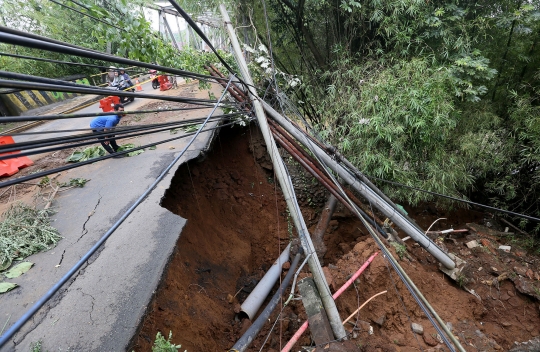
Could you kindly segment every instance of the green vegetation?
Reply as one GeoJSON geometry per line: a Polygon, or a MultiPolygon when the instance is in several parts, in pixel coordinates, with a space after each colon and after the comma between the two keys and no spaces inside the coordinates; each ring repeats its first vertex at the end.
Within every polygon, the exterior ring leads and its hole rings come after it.
{"type": "MultiPolygon", "coordinates": [[[[259,68],[256,76],[264,87],[269,86],[267,18],[273,45],[273,55],[277,69],[299,79],[300,84],[289,87],[278,77],[281,89],[289,93],[304,115],[330,143],[334,145],[365,174],[448,195],[456,196],[540,217],[540,173],[540,78],[540,3],[514,0],[478,1],[443,0],[426,2],[422,0],[341,0],[337,2],[322,0],[267,0],[266,12],[259,1],[242,1],[236,13],[236,26],[254,24],[255,30],[242,37],[254,49],[252,68],[259,68]]],[[[421,201],[440,200],[429,195],[375,181],[386,194],[396,201],[416,204],[421,201]]],[[[540,225],[521,221],[519,225],[529,231],[540,232],[540,225]]]]}
{"type": "Polygon", "coordinates": [[[21,260],[35,253],[49,249],[55,246],[61,238],[57,229],[51,226],[50,221],[50,216],[52,213],[51,209],[40,210],[22,203],[16,203],[9,208],[2,216],[0,223],[0,270],[4,270],[10,267],[13,260],[21,260]]]}
{"type": "MultiPolygon", "coordinates": [[[[215,55],[186,47],[180,52],[153,30],[149,21],[144,18],[143,5],[149,5],[153,3],[146,0],[77,0],[82,6],[67,1],[66,5],[86,14],[97,18],[103,22],[87,17],[47,0],[0,0],[0,24],[32,33],[103,52],[110,50],[111,54],[149,63],[154,62],[162,65],[199,73],[208,74],[203,66],[211,63],[218,67],[222,67],[215,55]]],[[[15,58],[0,56],[0,66],[5,67],[14,72],[50,77],[62,77],[77,74],[95,74],[100,72],[94,68],[86,68],[15,58]]],[[[104,62],[9,45],[0,43],[0,52],[4,52],[72,62],[86,63],[109,66],[109,62],[104,62]]],[[[231,66],[236,65],[230,54],[221,53],[231,66]]]]}
{"type": "Polygon", "coordinates": [[[152,352],[177,352],[181,346],[182,345],[176,345],[171,341],[172,337],[172,331],[170,331],[168,339],[165,339],[163,335],[159,332],[157,333],[155,341],[153,346],[152,347],[152,352]]]}
{"type": "Polygon", "coordinates": [[[407,253],[407,249],[405,245],[402,245],[396,242],[391,242],[391,245],[395,248],[396,252],[396,253],[400,259],[401,260],[402,260],[406,257],[407,253]]]}

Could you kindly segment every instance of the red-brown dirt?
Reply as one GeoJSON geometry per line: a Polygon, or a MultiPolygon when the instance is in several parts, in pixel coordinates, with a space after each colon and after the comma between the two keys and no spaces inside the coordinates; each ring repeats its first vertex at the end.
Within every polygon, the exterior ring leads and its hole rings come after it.
{"type": "MultiPolygon", "coordinates": [[[[173,342],[182,344],[181,351],[225,351],[230,349],[250,323],[237,317],[239,305],[289,241],[290,233],[285,204],[272,174],[256,128],[246,129],[222,129],[213,148],[203,161],[189,163],[178,170],[163,201],[164,207],[188,219],[177,244],[177,248],[133,344],[134,351],[150,351],[158,330],[165,336],[173,331],[173,342]]],[[[525,341],[540,334],[540,308],[534,290],[540,286],[534,275],[540,275],[538,260],[513,246],[510,255],[497,250],[499,244],[506,244],[504,237],[497,238],[478,227],[467,228],[467,223],[496,223],[489,214],[469,210],[443,211],[428,204],[416,208],[406,207],[411,216],[426,230],[440,216],[448,219],[436,223],[431,230],[470,229],[468,233],[443,237],[437,240],[470,264],[458,284],[440,271],[434,258],[410,240],[406,242],[407,253],[399,262],[443,320],[450,323],[453,331],[467,351],[486,351],[509,350],[516,341],[525,341]],[[463,244],[475,239],[482,245],[470,250],[463,244]],[[461,288],[460,284],[477,292],[481,300],[461,288]]],[[[438,341],[436,332],[396,274],[383,256],[379,254],[361,277],[335,302],[343,320],[371,296],[385,290],[386,294],[379,296],[365,306],[346,328],[350,331],[355,351],[410,351],[449,350],[438,341]],[[412,334],[410,323],[422,324],[424,335],[412,334]]],[[[333,293],[378,249],[358,220],[339,207],[325,235],[325,244],[329,248],[323,260],[330,274],[328,280],[333,293]]],[[[273,314],[248,351],[279,351],[306,318],[301,301],[293,300],[284,310],[276,327],[270,331],[280,309],[273,314]]],[[[310,230],[314,229],[318,217],[314,209],[304,206],[303,211],[310,230]]],[[[292,349],[298,351],[312,343],[308,331],[292,349]]],[[[395,248],[391,247],[392,254],[398,258],[395,248]]]]}

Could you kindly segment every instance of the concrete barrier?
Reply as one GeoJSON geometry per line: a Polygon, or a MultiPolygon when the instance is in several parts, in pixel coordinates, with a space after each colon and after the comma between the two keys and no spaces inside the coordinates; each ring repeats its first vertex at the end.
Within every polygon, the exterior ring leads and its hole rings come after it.
{"type": "MultiPolygon", "coordinates": [[[[48,105],[80,95],[76,93],[56,92],[32,90],[5,89],[0,91],[0,97],[10,114],[14,116],[22,115],[26,111],[48,105]]],[[[75,80],[76,83],[90,85],[90,83],[87,78],[75,80]]]]}

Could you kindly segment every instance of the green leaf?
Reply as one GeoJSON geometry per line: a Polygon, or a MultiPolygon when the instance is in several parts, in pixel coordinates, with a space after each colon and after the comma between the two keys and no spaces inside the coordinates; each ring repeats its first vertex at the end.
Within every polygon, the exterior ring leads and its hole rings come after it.
{"type": "Polygon", "coordinates": [[[5,293],[13,289],[18,286],[18,285],[14,283],[2,282],[0,284],[0,293],[5,293]]]}
{"type": "Polygon", "coordinates": [[[27,262],[23,262],[15,266],[6,272],[5,275],[8,278],[15,278],[20,276],[28,271],[34,264],[35,263],[27,262]]]}

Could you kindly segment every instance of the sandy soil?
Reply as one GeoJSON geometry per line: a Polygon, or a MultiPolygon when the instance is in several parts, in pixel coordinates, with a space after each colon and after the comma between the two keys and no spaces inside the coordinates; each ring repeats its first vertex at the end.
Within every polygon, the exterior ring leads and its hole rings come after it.
{"type": "MultiPolygon", "coordinates": [[[[158,330],[166,336],[173,331],[173,341],[189,351],[223,351],[229,349],[251,323],[237,315],[239,304],[244,300],[290,239],[285,205],[264,154],[259,153],[262,144],[256,129],[223,129],[213,149],[204,161],[183,166],[177,172],[163,202],[163,206],[188,219],[167,271],[137,335],[132,342],[134,351],[149,351],[158,330]]],[[[459,283],[452,281],[440,271],[434,258],[411,241],[407,241],[407,254],[400,260],[401,264],[444,321],[448,322],[467,351],[488,351],[509,350],[516,341],[525,341],[540,334],[540,312],[537,294],[540,276],[538,259],[513,245],[510,254],[498,250],[498,246],[510,242],[511,236],[500,234],[497,222],[490,214],[469,210],[443,211],[430,204],[415,208],[406,207],[410,214],[424,229],[441,216],[448,219],[435,224],[431,230],[468,229],[466,233],[434,238],[443,246],[462,257],[469,265],[459,283]],[[469,250],[464,243],[475,240],[481,245],[469,250]],[[480,299],[465,291],[461,284],[478,293],[480,299]],[[492,228],[484,228],[475,224],[489,224],[492,228]]],[[[369,303],[354,320],[356,326],[347,325],[355,346],[352,350],[369,351],[421,351],[448,350],[438,340],[436,332],[383,256],[379,255],[355,284],[336,301],[342,318],[346,317],[371,296],[385,290],[389,291],[369,303]],[[424,331],[423,336],[411,333],[410,323],[422,324],[424,331]]],[[[329,249],[324,259],[332,292],[340,287],[377,248],[359,221],[342,209],[338,209],[325,236],[325,243],[329,249]]],[[[293,301],[285,309],[275,329],[271,331],[269,322],[247,351],[279,351],[306,318],[301,301],[293,301]]],[[[305,206],[303,210],[312,231],[317,220],[316,210],[305,206]]],[[[310,334],[306,332],[293,350],[297,351],[311,344],[310,334]]],[[[276,311],[270,319],[274,323],[277,315],[276,311]]]]}

